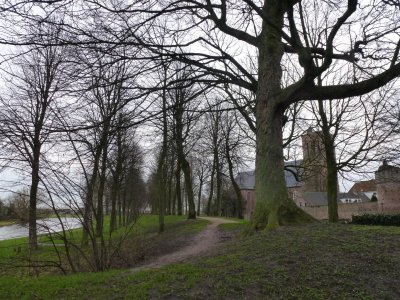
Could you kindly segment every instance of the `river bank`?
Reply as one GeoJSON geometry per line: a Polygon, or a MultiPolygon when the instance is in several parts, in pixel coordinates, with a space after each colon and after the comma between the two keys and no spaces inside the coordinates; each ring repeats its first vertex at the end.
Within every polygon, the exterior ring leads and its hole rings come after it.
{"type": "MultiPolygon", "coordinates": [[[[69,230],[78,228],[82,226],[80,220],[77,218],[65,217],[61,217],[62,225],[58,218],[51,218],[41,219],[37,220],[38,234],[45,234],[51,232],[58,232],[62,231],[64,225],[64,228],[69,230]]],[[[7,225],[0,226],[0,241],[5,240],[17,238],[26,237],[29,235],[27,223],[19,223],[15,222],[7,225]]],[[[11,220],[8,222],[12,222],[11,220]]]]}
{"type": "Polygon", "coordinates": [[[19,222],[16,220],[1,220],[0,223],[0,227],[6,226],[13,225],[19,222]]]}

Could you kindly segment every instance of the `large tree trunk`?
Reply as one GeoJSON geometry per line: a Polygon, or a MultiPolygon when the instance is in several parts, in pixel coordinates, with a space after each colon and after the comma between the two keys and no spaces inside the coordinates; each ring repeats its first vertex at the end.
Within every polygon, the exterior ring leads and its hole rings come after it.
{"type": "Polygon", "coordinates": [[[310,216],[299,208],[295,204],[288,196],[284,173],[283,145],[282,134],[282,119],[285,108],[280,106],[281,79],[282,71],[280,65],[283,53],[283,46],[279,32],[283,27],[283,19],[285,12],[285,1],[272,0],[265,4],[264,11],[269,21],[268,25],[264,20],[262,32],[260,36],[259,57],[259,81],[256,99],[256,118],[257,122],[256,135],[256,208],[253,217],[253,224],[256,228],[265,226],[270,229],[286,224],[303,222],[313,220],[310,216]]]}
{"type": "Polygon", "coordinates": [[[267,113],[264,119],[262,126],[258,125],[264,133],[263,135],[259,134],[257,138],[256,169],[256,207],[253,218],[253,223],[255,227],[264,227],[266,224],[269,229],[277,228],[280,225],[301,223],[314,220],[302,210],[289,198],[284,175],[284,166],[282,140],[282,119],[280,114],[272,113],[267,113]]]}

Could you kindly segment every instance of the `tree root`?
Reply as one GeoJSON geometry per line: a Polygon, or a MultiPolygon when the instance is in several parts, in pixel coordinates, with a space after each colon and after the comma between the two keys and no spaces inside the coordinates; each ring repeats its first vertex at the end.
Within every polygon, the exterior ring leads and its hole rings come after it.
{"type": "Polygon", "coordinates": [[[263,229],[270,230],[276,229],[280,226],[302,224],[314,222],[317,220],[308,214],[300,208],[290,199],[289,199],[283,203],[276,208],[270,208],[265,204],[261,203],[257,204],[256,212],[253,216],[251,224],[254,229],[257,230],[263,229]]]}

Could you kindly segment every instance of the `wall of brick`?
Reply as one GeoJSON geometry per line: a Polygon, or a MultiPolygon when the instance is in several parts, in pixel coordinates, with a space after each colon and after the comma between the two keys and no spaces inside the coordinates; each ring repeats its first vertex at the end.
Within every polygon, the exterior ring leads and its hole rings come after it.
{"type": "MultiPolygon", "coordinates": [[[[338,204],[338,213],[340,219],[351,219],[351,215],[359,215],[367,213],[369,214],[386,213],[400,213],[400,205],[380,205],[376,202],[366,202],[362,203],[356,203],[342,204],[338,204]]],[[[305,211],[317,219],[320,220],[328,219],[328,206],[319,206],[317,207],[300,207],[305,211]]]]}
{"type": "MultiPolygon", "coordinates": [[[[382,213],[400,213],[400,201],[396,203],[369,202],[357,203],[344,203],[338,204],[338,213],[340,219],[351,219],[351,215],[358,215],[367,213],[371,214],[382,213]]],[[[244,219],[250,219],[252,215],[255,208],[255,194],[254,190],[241,190],[242,195],[245,202],[244,219]]],[[[328,206],[317,206],[313,207],[307,206],[308,207],[301,206],[302,209],[317,219],[320,220],[328,219],[328,206]]],[[[290,192],[296,192],[297,188],[289,191],[290,192]]]]}

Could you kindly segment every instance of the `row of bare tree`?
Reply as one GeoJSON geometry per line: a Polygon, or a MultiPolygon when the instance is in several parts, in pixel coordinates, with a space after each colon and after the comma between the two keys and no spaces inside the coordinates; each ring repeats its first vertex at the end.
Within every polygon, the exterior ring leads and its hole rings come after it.
{"type": "Polygon", "coordinates": [[[306,128],[313,125],[321,133],[327,165],[330,221],[337,222],[338,173],[366,169],[368,163],[396,153],[399,116],[396,79],[400,74],[400,11],[395,1],[334,1],[291,0],[239,1],[110,1],[20,1],[6,0],[0,7],[1,43],[9,46],[2,55],[2,74],[7,87],[2,94],[0,116],[4,166],[16,167],[29,175],[30,197],[29,225],[31,250],[37,247],[36,222],[37,193],[40,188],[46,191],[54,208],[60,202],[71,204],[82,218],[84,230],[81,245],[91,244],[96,270],[105,269],[110,252],[106,246],[105,215],[110,214],[109,238],[118,226],[134,222],[145,197],[141,163],[151,160],[142,158],[140,145],[151,144],[157,158],[150,179],[151,208],[160,214],[160,232],[164,225],[164,214],[185,213],[192,219],[203,209],[206,214],[241,216],[243,203],[234,174],[246,164],[247,156],[255,158],[257,207],[253,217],[253,225],[274,228],[282,224],[307,222],[313,220],[289,198],[284,176],[284,160],[298,156],[297,143],[306,128]],[[230,188],[234,196],[229,199],[225,191],[230,188]]]}

